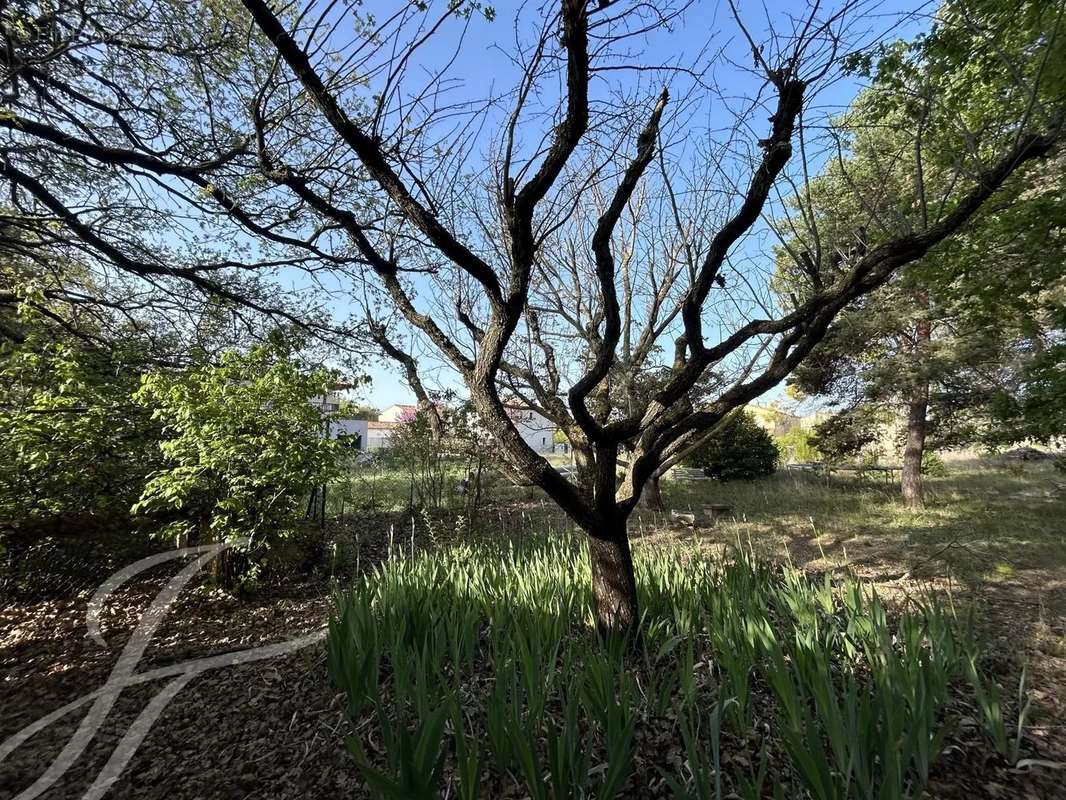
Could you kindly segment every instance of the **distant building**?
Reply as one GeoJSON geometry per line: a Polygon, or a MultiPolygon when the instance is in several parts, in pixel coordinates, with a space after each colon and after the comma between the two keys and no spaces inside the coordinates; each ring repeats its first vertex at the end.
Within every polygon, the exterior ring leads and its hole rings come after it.
{"type": "Polygon", "coordinates": [[[350,440],[354,449],[361,450],[365,449],[368,438],[368,422],[363,420],[332,417],[327,420],[329,438],[350,440]]]}
{"type": "Polygon", "coordinates": [[[348,441],[353,449],[361,451],[370,451],[379,450],[390,446],[393,433],[402,424],[397,422],[385,422],[331,417],[327,421],[330,438],[348,441]]]}
{"type": "Polygon", "coordinates": [[[521,405],[507,405],[507,411],[513,423],[525,442],[536,452],[540,454],[552,453],[556,451],[555,435],[557,426],[537,411],[521,405]]]}
{"type": "Polygon", "coordinates": [[[398,421],[371,421],[367,423],[368,428],[367,432],[366,443],[363,449],[370,451],[378,450],[390,447],[392,443],[392,437],[397,429],[402,423],[398,421]]]}
{"type": "Polygon", "coordinates": [[[817,411],[801,416],[783,410],[775,406],[764,406],[749,404],[744,407],[745,412],[751,416],[759,426],[775,437],[782,437],[797,428],[808,431],[830,416],[827,412],[817,411]]]}
{"type": "Polygon", "coordinates": [[[418,413],[418,406],[407,404],[394,404],[387,407],[380,412],[377,419],[381,422],[397,423],[409,421],[415,418],[418,413]]]}
{"type": "Polygon", "coordinates": [[[318,409],[322,414],[332,414],[338,412],[343,401],[341,393],[344,389],[351,388],[345,384],[334,384],[323,394],[312,396],[309,401],[311,405],[318,409]]]}
{"type": "MultiPolygon", "coordinates": [[[[377,421],[339,417],[341,398],[333,391],[325,395],[312,398],[311,403],[326,416],[330,438],[347,438],[354,448],[363,451],[381,450],[390,446],[395,431],[405,423],[414,419],[418,413],[419,406],[410,404],[392,404],[381,411],[377,421]]],[[[557,426],[537,411],[521,405],[510,404],[505,407],[513,423],[525,442],[537,453],[567,452],[567,445],[557,443],[557,426]]],[[[491,438],[489,433],[475,423],[475,429],[480,437],[487,441],[491,438]]]]}

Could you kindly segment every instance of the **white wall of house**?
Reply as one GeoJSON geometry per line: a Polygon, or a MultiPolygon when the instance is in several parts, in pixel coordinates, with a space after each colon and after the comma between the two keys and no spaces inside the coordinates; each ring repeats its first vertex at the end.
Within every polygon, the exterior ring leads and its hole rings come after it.
{"type": "Polygon", "coordinates": [[[363,450],[367,449],[368,435],[368,422],[365,420],[332,418],[328,420],[329,430],[329,438],[335,439],[341,436],[359,436],[359,445],[358,449],[363,450]]]}
{"type": "Polygon", "coordinates": [[[398,422],[407,421],[414,418],[417,412],[418,407],[414,405],[402,404],[394,404],[387,407],[380,412],[378,419],[382,422],[398,422]]]}
{"type": "Polygon", "coordinates": [[[540,454],[555,452],[554,437],[556,425],[536,411],[515,406],[517,407],[508,407],[508,411],[515,426],[525,442],[536,452],[540,454]]]}
{"type": "Polygon", "coordinates": [[[363,449],[370,451],[383,449],[391,446],[391,438],[395,429],[395,425],[380,422],[369,422],[365,444],[363,449]]]}

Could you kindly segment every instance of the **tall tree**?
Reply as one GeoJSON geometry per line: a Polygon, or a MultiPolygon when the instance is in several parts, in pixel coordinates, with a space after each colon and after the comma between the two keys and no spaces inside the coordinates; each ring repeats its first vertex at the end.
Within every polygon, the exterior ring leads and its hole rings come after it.
{"type": "MultiPolygon", "coordinates": [[[[782,381],[816,346],[841,311],[958,231],[1020,167],[1049,153],[1061,135],[1060,104],[1008,105],[995,130],[963,124],[955,132],[959,148],[941,203],[914,189],[928,213],[909,230],[870,231],[861,251],[808,264],[812,290],[783,311],[768,298],[764,273],[740,265],[759,245],[763,214],[813,169],[811,149],[828,123],[812,99],[840,78],[841,55],[872,43],[858,25],[862,0],[826,12],[819,3],[754,34],[730,5],[739,38],[683,56],[669,42],[688,5],[563,0],[517,14],[509,56],[511,88],[472,98],[453,91],[448,75],[468,32],[494,13],[469,2],[407,4],[369,21],[344,4],[310,2],[278,14],[267,0],[189,4],[175,0],[133,0],[125,4],[61,0],[47,17],[4,27],[9,88],[2,173],[22,211],[38,215],[63,242],[92,254],[104,268],[165,288],[188,285],[261,312],[293,315],[265,290],[265,277],[289,263],[302,270],[301,287],[371,284],[386,308],[402,317],[464,381],[482,423],[498,441],[501,458],[543,490],[587,533],[598,619],[604,629],[629,629],[640,617],[626,522],[649,480],[737,408],[782,381]],[[655,165],[671,188],[682,230],[691,231],[674,321],[660,331],[647,315],[666,368],[653,391],[627,405],[606,389],[624,351],[621,218],[655,165]],[[579,480],[570,482],[527,445],[509,417],[503,398],[516,382],[587,456],[579,480]],[[546,244],[580,207],[595,209],[590,240],[577,242],[594,268],[588,278],[570,278],[558,264],[545,264],[546,244]],[[597,310],[573,319],[535,299],[552,278],[549,269],[578,282],[597,310]],[[561,368],[555,347],[572,336],[575,321],[588,332],[581,361],[561,368]],[[696,407],[691,393],[712,372],[731,375],[696,407]],[[148,209],[140,223],[121,205],[131,198],[148,209]],[[724,126],[699,122],[710,104],[724,126]],[[745,57],[754,67],[720,77],[745,57]],[[167,233],[155,236],[140,229],[155,222],[167,233]],[[198,224],[210,225],[210,241],[197,235],[198,224]],[[99,174],[106,192],[83,178],[99,174]]],[[[1004,49],[998,70],[1031,94],[1044,75],[1013,67],[1046,44],[1039,40],[1004,49]]],[[[14,13],[32,16],[33,2],[22,0],[14,13]]],[[[920,151],[926,130],[909,127],[920,151]]]]}
{"type": "MultiPolygon", "coordinates": [[[[898,409],[903,423],[902,493],[909,506],[924,504],[921,464],[930,434],[939,446],[988,437],[993,400],[1001,407],[1005,392],[1017,391],[1030,354],[1046,351],[1047,341],[1060,334],[1054,286],[1062,281],[1062,158],[1017,170],[994,203],[982,209],[960,232],[841,315],[814,354],[791,376],[794,384],[808,393],[827,394],[844,403],[876,403],[898,409]]],[[[1023,73],[1063,76],[1066,49],[1059,33],[1061,10],[1042,4],[946,3],[929,35],[885,49],[876,65],[874,82],[847,113],[849,127],[855,131],[846,153],[831,161],[797,201],[797,212],[781,225],[792,237],[779,252],[778,291],[800,297],[813,288],[803,266],[817,247],[833,259],[864,247],[868,229],[904,231],[925,226],[933,209],[944,204],[955,180],[959,146],[954,135],[962,120],[983,130],[996,130],[1004,115],[1055,107],[1062,102],[1061,83],[1020,90],[1013,77],[994,69],[1005,49],[1037,42],[1014,67],[1023,73]],[[916,139],[906,126],[923,132],[916,139]]]]}

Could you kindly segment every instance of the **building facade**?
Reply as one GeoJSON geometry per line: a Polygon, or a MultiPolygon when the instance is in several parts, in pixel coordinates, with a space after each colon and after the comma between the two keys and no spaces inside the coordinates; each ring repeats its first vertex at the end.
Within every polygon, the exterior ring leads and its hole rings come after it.
{"type": "MultiPolygon", "coordinates": [[[[407,404],[393,404],[382,410],[376,420],[348,419],[337,415],[341,405],[341,398],[334,391],[311,399],[312,405],[319,409],[327,419],[328,433],[331,438],[343,438],[348,440],[354,449],[361,451],[376,451],[391,447],[392,437],[398,428],[415,417],[419,406],[407,404]]],[[[538,412],[525,406],[507,405],[507,412],[523,440],[537,453],[567,452],[567,446],[556,442],[557,426],[538,412]]],[[[479,436],[487,442],[491,441],[491,435],[478,425],[479,436]]]]}
{"type": "Polygon", "coordinates": [[[557,426],[538,412],[530,408],[516,405],[508,405],[507,410],[513,423],[525,442],[536,452],[540,454],[548,454],[556,451],[555,437],[557,426]]]}

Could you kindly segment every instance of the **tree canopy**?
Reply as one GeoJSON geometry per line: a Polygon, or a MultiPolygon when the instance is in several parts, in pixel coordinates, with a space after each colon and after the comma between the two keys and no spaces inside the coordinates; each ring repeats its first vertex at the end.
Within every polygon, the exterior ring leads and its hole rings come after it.
{"type": "MultiPolygon", "coordinates": [[[[835,319],[825,339],[789,380],[806,393],[828,395],[851,409],[862,402],[900,410],[905,421],[903,488],[909,502],[921,504],[920,466],[927,439],[932,446],[1024,439],[1035,430],[1021,422],[1025,396],[1031,389],[1030,370],[1055,355],[1055,342],[1061,337],[1064,189],[1061,152],[1016,170],[994,201],[984,206],[957,232],[835,319]]],[[[960,159],[1013,135],[1003,124],[1005,117],[1055,115],[1062,102],[1061,82],[1037,82],[1024,90],[1017,82],[1018,75],[1062,76],[1066,52],[1059,30],[1061,11],[1045,4],[944,3],[928,35],[884,48],[877,59],[860,59],[856,67],[872,74],[872,82],[843,116],[850,133],[846,145],[794,201],[794,213],[779,223],[788,236],[779,250],[775,288],[790,303],[817,291],[818,275],[810,275],[808,265],[821,259],[840,264],[878,239],[922,228],[951,205],[960,159]],[[960,142],[955,134],[966,125],[989,134],[980,145],[976,139],[960,142]],[[1013,50],[1020,56],[1008,72],[1002,55],[1013,50]]]]}

